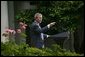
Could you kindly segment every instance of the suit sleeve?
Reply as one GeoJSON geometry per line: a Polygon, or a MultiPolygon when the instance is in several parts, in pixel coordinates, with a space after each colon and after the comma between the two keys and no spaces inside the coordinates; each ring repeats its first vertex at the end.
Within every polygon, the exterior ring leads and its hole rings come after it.
{"type": "Polygon", "coordinates": [[[38,25],[34,25],[34,31],[38,33],[43,33],[47,31],[48,29],[48,27],[46,26],[42,28],[38,28],[40,27],[38,25]]]}

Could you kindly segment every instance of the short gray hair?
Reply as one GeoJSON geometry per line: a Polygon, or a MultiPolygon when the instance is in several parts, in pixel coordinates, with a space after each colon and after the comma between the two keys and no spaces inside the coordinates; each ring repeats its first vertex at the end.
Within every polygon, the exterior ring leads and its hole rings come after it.
{"type": "Polygon", "coordinates": [[[36,17],[37,16],[42,16],[42,14],[40,13],[36,13],[34,16],[35,19],[36,17]]]}

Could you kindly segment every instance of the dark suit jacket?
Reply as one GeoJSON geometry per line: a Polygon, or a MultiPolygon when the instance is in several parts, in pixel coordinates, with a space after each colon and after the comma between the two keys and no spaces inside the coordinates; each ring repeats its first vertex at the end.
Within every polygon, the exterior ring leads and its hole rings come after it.
{"type": "Polygon", "coordinates": [[[42,28],[40,26],[35,20],[30,26],[30,32],[31,42],[31,46],[39,48],[43,48],[42,47],[44,44],[44,39],[42,39],[41,34],[44,34],[42,36],[44,37],[42,38],[47,38],[47,35],[42,33],[46,32],[48,29],[48,27],[46,26],[42,28]]]}

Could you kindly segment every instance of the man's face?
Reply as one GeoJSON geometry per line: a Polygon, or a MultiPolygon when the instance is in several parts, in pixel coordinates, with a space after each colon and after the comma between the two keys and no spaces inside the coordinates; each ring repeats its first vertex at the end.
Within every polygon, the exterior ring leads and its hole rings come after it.
{"type": "Polygon", "coordinates": [[[36,21],[39,23],[43,22],[42,21],[42,16],[36,16],[36,21]]]}

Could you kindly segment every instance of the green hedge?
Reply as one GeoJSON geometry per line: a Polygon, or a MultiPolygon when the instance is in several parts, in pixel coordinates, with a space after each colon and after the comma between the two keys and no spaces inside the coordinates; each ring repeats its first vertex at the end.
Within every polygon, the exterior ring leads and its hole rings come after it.
{"type": "MultiPolygon", "coordinates": [[[[51,34],[53,34],[65,31],[69,30],[70,31],[75,31],[80,25],[81,17],[80,19],[81,11],[80,9],[84,7],[81,7],[85,4],[84,3],[83,1],[38,1],[37,3],[38,5],[37,9],[23,10],[17,12],[16,15],[16,19],[27,23],[29,25],[33,22],[34,18],[34,14],[38,12],[42,13],[43,17],[42,27],[43,26],[44,26],[50,23],[51,22],[55,21],[56,23],[56,25],[51,29],[49,29],[51,30],[46,33],[51,34]]],[[[36,2],[32,2],[35,3],[36,3],[36,2]]]]}
{"type": "Polygon", "coordinates": [[[77,56],[81,55],[74,52],[69,51],[65,51],[67,50],[61,48],[60,46],[56,44],[52,45],[52,47],[50,48],[46,48],[48,47],[41,49],[36,48],[32,47],[28,47],[30,46],[24,43],[22,43],[19,45],[15,44],[15,42],[13,42],[9,41],[11,42],[1,43],[1,55],[4,56],[77,56]]]}

